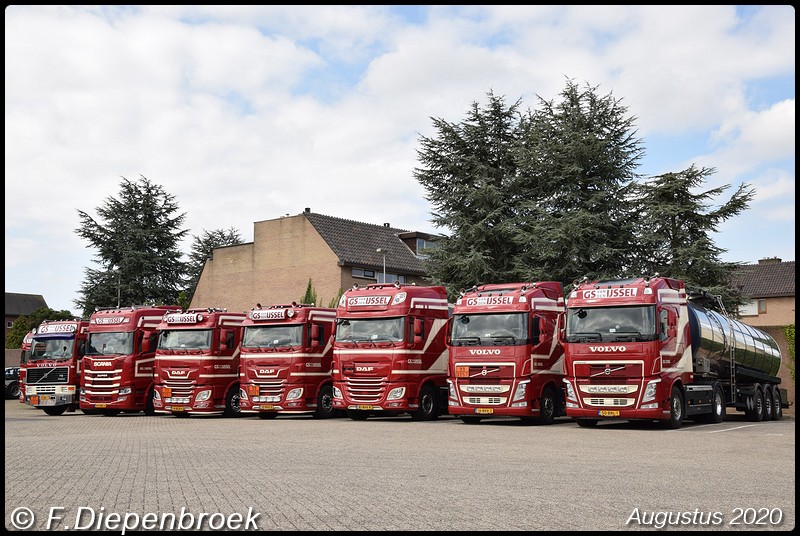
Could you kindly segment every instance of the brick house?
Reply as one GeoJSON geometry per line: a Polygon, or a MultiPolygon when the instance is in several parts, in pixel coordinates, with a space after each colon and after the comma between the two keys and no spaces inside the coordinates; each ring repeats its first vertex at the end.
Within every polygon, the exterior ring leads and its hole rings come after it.
{"type": "Polygon", "coordinates": [[[191,302],[191,307],[224,307],[231,311],[248,311],[259,302],[264,306],[301,300],[310,279],[318,298],[317,305],[328,306],[339,296],[340,292],[357,284],[361,286],[384,281],[390,282],[425,285],[424,249],[431,247],[436,235],[394,228],[388,222],[381,225],[360,222],[314,213],[307,207],[303,213],[254,223],[254,242],[214,249],[212,257],[206,263],[191,302]]]}
{"type": "Polygon", "coordinates": [[[38,309],[48,307],[42,295],[17,293],[11,293],[5,292],[5,320],[6,324],[4,336],[7,335],[15,320],[22,315],[29,315],[38,309]]]}
{"type": "Polygon", "coordinates": [[[795,415],[795,385],[790,373],[795,364],[790,361],[788,342],[784,330],[785,326],[795,325],[795,261],[784,262],[778,258],[759,259],[758,264],[742,266],[733,280],[752,301],[739,309],[739,315],[742,322],[759,328],[771,335],[780,346],[783,360],[779,375],[782,380],[781,387],[787,389],[790,402],[794,405],[784,414],[795,415]]]}

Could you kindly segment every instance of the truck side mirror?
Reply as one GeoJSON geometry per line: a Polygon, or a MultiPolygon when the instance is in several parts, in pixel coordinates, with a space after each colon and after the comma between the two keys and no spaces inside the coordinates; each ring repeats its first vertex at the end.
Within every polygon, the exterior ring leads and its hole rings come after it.
{"type": "Polygon", "coordinates": [[[675,337],[677,334],[677,330],[676,326],[677,322],[677,316],[674,311],[670,310],[668,313],[668,320],[667,335],[670,337],[675,337]]]}
{"type": "Polygon", "coordinates": [[[222,330],[220,334],[220,350],[224,351],[232,348],[234,336],[232,330],[222,330]]]}
{"type": "Polygon", "coordinates": [[[148,336],[144,336],[141,342],[141,353],[145,354],[150,352],[152,347],[152,339],[148,336]]]}
{"type": "Polygon", "coordinates": [[[532,316],[531,329],[530,337],[532,345],[538,345],[540,342],[540,334],[542,330],[542,318],[537,315],[532,316]]]}
{"type": "Polygon", "coordinates": [[[424,330],[424,321],[419,318],[415,318],[413,323],[414,337],[414,343],[418,343],[423,340],[424,330]]]}
{"type": "Polygon", "coordinates": [[[312,348],[320,346],[322,343],[322,335],[320,327],[318,324],[312,324],[310,329],[311,331],[311,346],[312,348]]]}

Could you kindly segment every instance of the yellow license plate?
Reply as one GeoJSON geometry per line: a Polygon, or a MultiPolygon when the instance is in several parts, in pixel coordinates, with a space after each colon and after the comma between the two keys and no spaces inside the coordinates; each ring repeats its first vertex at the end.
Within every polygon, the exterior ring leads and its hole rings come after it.
{"type": "Polygon", "coordinates": [[[185,407],[183,406],[172,406],[172,411],[175,412],[181,412],[185,411],[185,407]]]}
{"type": "Polygon", "coordinates": [[[265,410],[272,410],[274,409],[274,405],[265,405],[260,407],[262,408],[260,409],[265,410]]]}
{"type": "Polygon", "coordinates": [[[492,414],[493,412],[493,408],[476,408],[474,413],[481,414],[492,414]]]}
{"type": "Polygon", "coordinates": [[[106,408],[107,406],[107,404],[103,403],[99,403],[94,406],[97,408],[106,408]]]}
{"type": "Polygon", "coordinates": [[[599,412],[599,416],[606,417],[618,417],[620,414],[620,412],[616,410],[600,410],[599,412]]]}
{"type": "Polygon", "coordinates": [[[39,400],[42,401],[47,401],[51,400],[51,396],[47,395],[40,395],[39,400]]]}
{"type": "Polygon", "coordinates": [[[370,405],[357,405],[357,409],[360,410],[372,410],[374,406],[370,405]]]}

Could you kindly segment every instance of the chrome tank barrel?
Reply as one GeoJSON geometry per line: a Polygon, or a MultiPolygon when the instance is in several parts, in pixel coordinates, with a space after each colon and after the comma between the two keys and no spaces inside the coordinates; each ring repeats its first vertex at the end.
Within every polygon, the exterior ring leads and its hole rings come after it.
{"type": "Polygon", "coordinates": [[[704,358],[709,360],[712,371],[721,372],[729,370],[731,343],[734,347],[734,358],[742,373],[742,368],[756,371],[772,376],[776,376],[781,365],[781,356],[779,346],[770,335],[758,329],[715,312],[690,303],[688,306],[692,341],[692,354],[695,362],[704,358]]]}

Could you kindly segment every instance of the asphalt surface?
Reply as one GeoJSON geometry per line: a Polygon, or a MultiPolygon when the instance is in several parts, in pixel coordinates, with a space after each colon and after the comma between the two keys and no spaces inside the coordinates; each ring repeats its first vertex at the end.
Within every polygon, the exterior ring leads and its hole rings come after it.
{"type": "Polygon", "coordinates": [[[795,419],[752,423],[737,414],[718,425],[687,423],[679,430],[665,430],[652,423],[606,422],[587,430],[564,418],[552,426],[525,425],[514,419],[494,419],[470,426],[448,415],[431,422],[412,422],[408,416],[373,418],[361,422],[343,418],[317,421],[308,416],[280,416],[276,419],[125,415],[114,417],[90,416],[77,412],[54,417],[13,400],[5,401],[5,525],[7,530],[110,530],[120,533],[138,530],[170,530],[357,531],[732,530],[792,530],[795,525],[795,419]]]}

